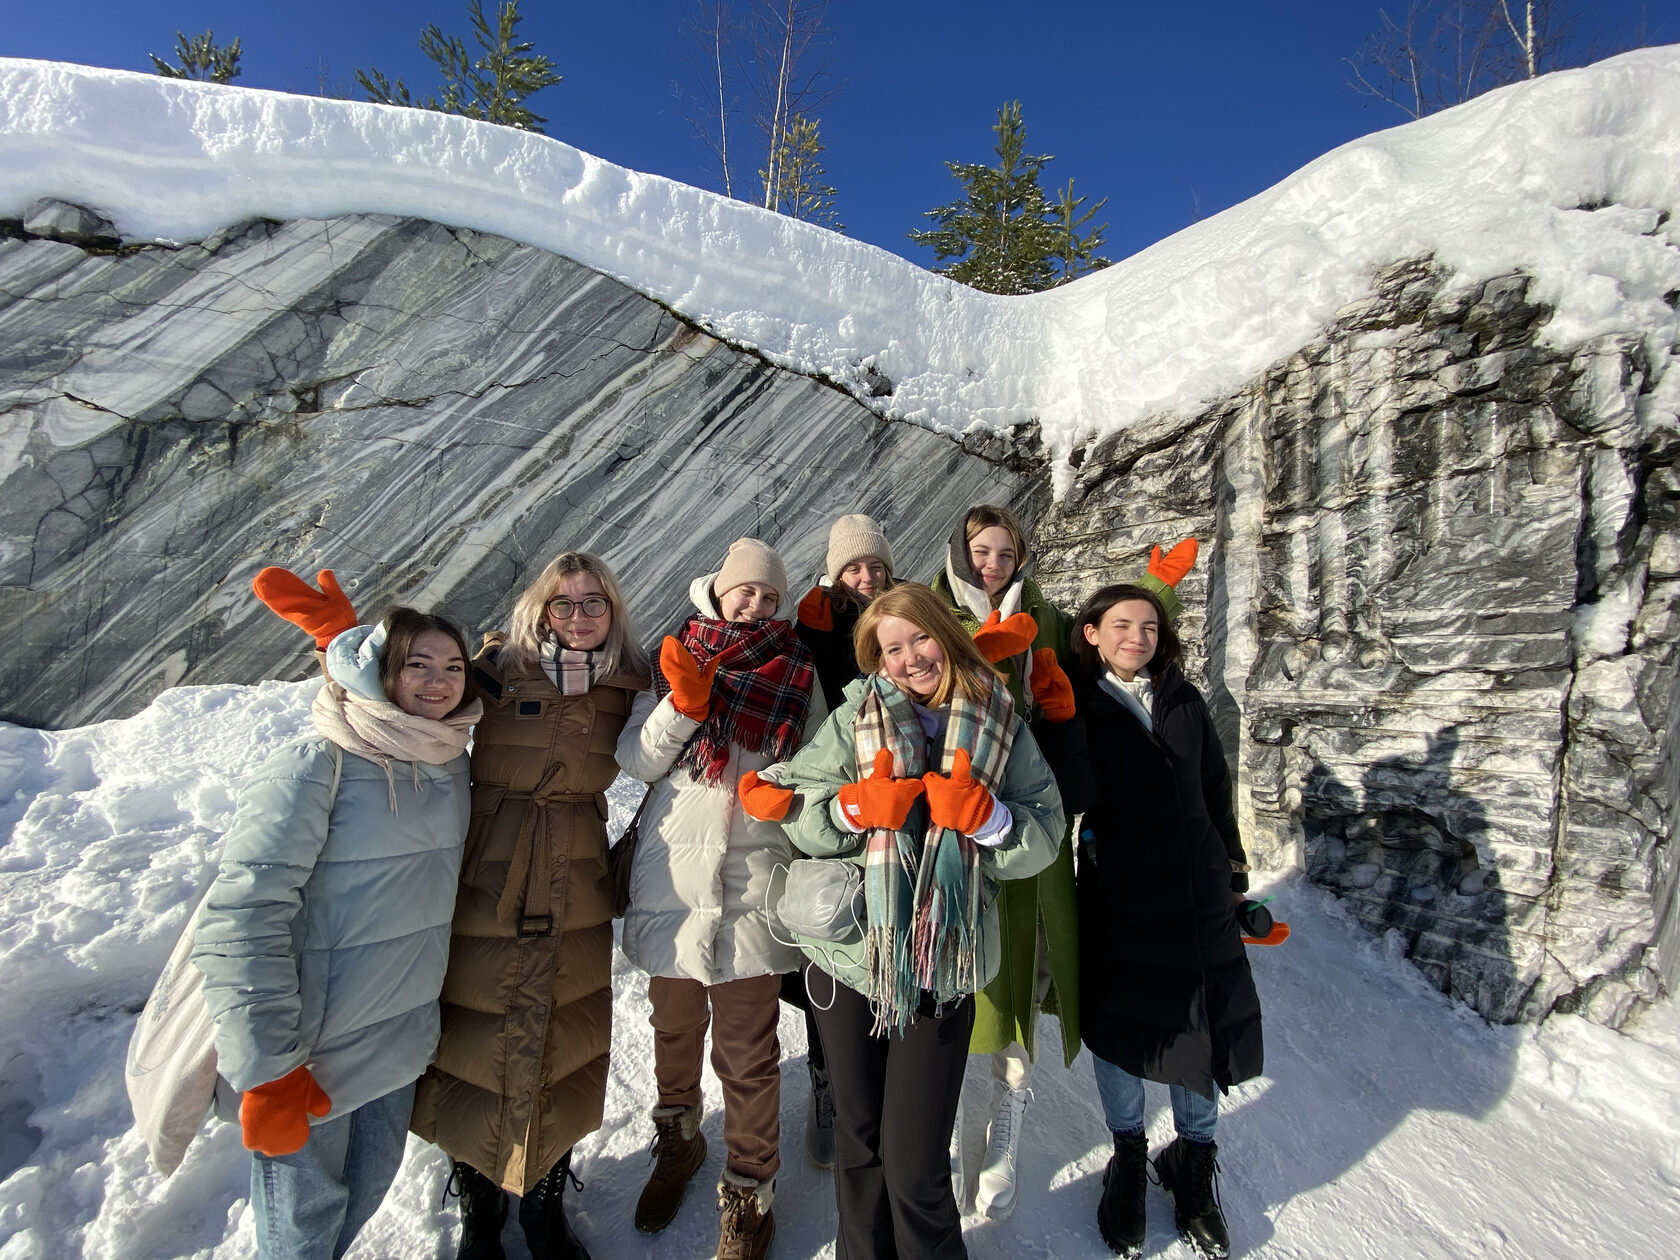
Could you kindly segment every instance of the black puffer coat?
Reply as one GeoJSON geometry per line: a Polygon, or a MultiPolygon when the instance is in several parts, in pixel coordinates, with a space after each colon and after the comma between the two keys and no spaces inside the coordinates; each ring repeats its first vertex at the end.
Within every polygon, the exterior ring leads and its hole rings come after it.
{"type": "Polygon", "coordinates": [[[1207,1097],[1260,1073],[1263,1060],[1259,1002],[1238,927],[1232,893],[1246,888],[1246,877],[1232,869],[1245,861],[1231,805],[1230,779],[1206,704],[1197,689],[1174,667],[1156,681],[1150,733],[1129,708],[1092,682],[1075,684],[1096,783],[1097,801],[1084,816],[1078,875],[1082,1040],[1093,1053],[1145,1079],[1186,1086],[1207,1097]]]}

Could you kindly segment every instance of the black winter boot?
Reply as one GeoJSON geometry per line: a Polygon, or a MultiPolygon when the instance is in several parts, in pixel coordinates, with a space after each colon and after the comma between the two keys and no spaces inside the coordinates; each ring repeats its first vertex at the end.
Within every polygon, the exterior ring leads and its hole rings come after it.
{"type": "Polygon", "coordinates": [[[1174,1200],[1176,1225],[1180,1235],[1201,1256],[1222,1260],[1230,1254],[1229,1236],[1218,1199],[1216,1144],[1191,1142],[1179,1136],[1155,1159],[1155,1167],[1161,1183],[1174,1200]]]}
{"type": "Polygon", "coordinates": [[[459,1198],[462,1225],[457,1260],[506,1260],[500,1240],[500,1233],[508,1213],[508,1194],[472,1166],[455,1160],[445,1190],[446,1200],[452,1194],[459,1198]]]}
{"type": "Polygon", "coordinates": [[[569,1150],[543,1178],[521,1200],[518,1215],[520,1225],[525,1234],[532,1260],[591,1260],[588,1251],[573,1232],[563,1210],[563,1199],[568,1180],[577,1191],[583,1190],[582,1183],[571,1172],[571,1154],[569,1150]]]}
{"type": "Polygon", "coordinates": [[[1133,1260],[1140,1255],[1146,1237],[1147,1141],[1143,1134],[1124,1135],[1116,1133],[1114,1137],[1115,1152],[1105,1169],[1102,1194],[1097,1211],[1099,1228],[1104,1240],[1117,1255],[1133,1260]]]}

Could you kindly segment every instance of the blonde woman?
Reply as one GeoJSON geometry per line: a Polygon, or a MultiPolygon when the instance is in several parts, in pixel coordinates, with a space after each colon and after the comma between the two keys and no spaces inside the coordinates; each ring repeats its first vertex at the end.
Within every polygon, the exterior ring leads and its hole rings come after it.
{"type": "Polygon", "coordinates": [[[838,1258],[892,1256],[955,1260],[966,1255],[946,1156],[979,992],[998,971],[1003,947],[993,892],[997,882],[1031,877],[1055,859],[1065,825],[1058,788],[1000,674],[984,659],[938,595],[925,586],[905,582],[872,600],[857,622],[854,642],[862,677],[846,688],[844,702],[792,761],[766,773],[776,783],[742,783],[742,798],[764,815],[780,813],[794,845],[808,855],[860,866],[865,920],[843,941],[798,938],[813,968],[827,973],[827,991],[813,986],[813,1003],[828,1061],[835,1107],[838,1258]]]}
{"type": "Polygon", "coordinates": [[[516,600],[509,635],[488,635],[473,670],[485,706],[472,751],[472,808],[442,999],[442,1035],[435,1064],[419,1083],[412,1129],[453,1157],[452,1185],[462,1197],[461,1260],[502,1257],[499,1234],[508,1209],[506,1191],[520,1195],[519,1217],[533,1260],[587,1260],[588,1252],[572,1231],[562,1210],[573,1144],[602,1124],[611,1029],[612,902],[606,875],[606,790],[619,772],[614,749],[636,695],[649,687],[648,669],[611,568],[591,553],[567,552],[555,558],[516,600]]]}

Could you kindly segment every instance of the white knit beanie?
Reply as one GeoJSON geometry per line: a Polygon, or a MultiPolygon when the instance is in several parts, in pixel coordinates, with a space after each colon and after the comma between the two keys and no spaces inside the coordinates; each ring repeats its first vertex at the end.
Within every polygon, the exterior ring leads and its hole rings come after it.
{"type": "Polygon", "coordinates": [[[840,517],[830,529],[826,563],[826,575],[830,582],[838,582],[841,573],[846,566],[856,560],[869,556],[877,557],[884,564],[890,576],[893,568],[892,556],[886,537],[878,524],[866,514],[851,514],[840,517]]]}
{"type": "Polygon", "coordinates": [[[713,584],[714,594],[719,597],[735,587],[749,582],[766,584],[774,588],[779,597],[788,592],[785,568],[782,561],[773,549],[761,541],[743,537],[732,544],[713,584]]]}

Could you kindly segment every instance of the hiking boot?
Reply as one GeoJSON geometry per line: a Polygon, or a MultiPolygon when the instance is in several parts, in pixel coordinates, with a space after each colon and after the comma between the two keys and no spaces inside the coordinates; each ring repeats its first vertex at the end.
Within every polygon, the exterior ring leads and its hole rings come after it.
{"type": "Polygon", "coordinates": [[[583,1189],[582,1183],[571,1172],[571,1154],[569,1150],[544,1177],[520,1201],[518,1220],[525,1235],[532,1260],[592,1260],[587,1250],[572,1230],[563,1210],[564,1194],[568,1181],[577,1192],[583,1189]]]}
{"type": "Polygon", "coordinates": [[[706,1158],[706,1143],[699,1129],[701,1107],[662,1106],[654,1108],[652,1115],[656,1130],[651,1152],[655,1166],[637,1204],[634,1220],[635,1227],[639,1232],[654,1233],[663,1230],[677,1214],[687,1184],[706,1158]]]}
{"type": "Polygon", "coordinates": [[[820,1170],[833,1168],[835,1156],[834,1109],[828,1071],[810,1065],[811,1094],[808,1107],[804,1140],[805,1152],[809,1161],[820,1170]]]}
{"type": "Polygon", "coordinates": [[[1155,1159],[1155,1167],[1162,1186],[1174,1199],[1176,1224],[1179,1234],[1199,1255],[1217,1260],[1230,1256],[1229,1236],[1218,1199],[1216,1144],[1192,1142],[1180,1136],[1155,1159]]]}
{"type": "Polygon", "coordinates": [[[720,1229],[717,1260],[762,1260],[767,1255],[775,1230],[771,1205],[774,1195],[774,1179],[757,1180],[726,1170],[719,1184],[720,1229]]]}
{"type": "Polygon", "coordinates": [[[456,1260],[506,1260],[499,1236],[508,1214],[508,1194],[478,1170],[467,1164],[455,1160],[444,1191],[445,1200],[453,1195],[460,1200],[461,1230],[456,1260]]]}
{"type": "Polygon", "coordinates": [[[1104,1240],[1117,1255],[1133,1260],[1140,1255],[1146,1237],[1147,1141],[1141,1134],[1114,1134],[1115,1151],[1104,1172],[1103,1189],[1097,1212],[1099,1228],[1104,1240]]]}
{"type": "Polygon", "coordinates": [[[992,1219],[1005,1220],[1014,1210],[1017,1199],[1017,1178],[1021,1128],[1027,1104],[1031,1097],[1030,1090],[1004,1090],[1001,1094],[991,1129],[987,1153],[975,1183],[975,1210],[992,1219]]]}

